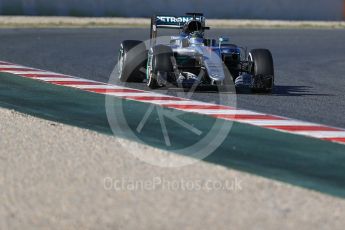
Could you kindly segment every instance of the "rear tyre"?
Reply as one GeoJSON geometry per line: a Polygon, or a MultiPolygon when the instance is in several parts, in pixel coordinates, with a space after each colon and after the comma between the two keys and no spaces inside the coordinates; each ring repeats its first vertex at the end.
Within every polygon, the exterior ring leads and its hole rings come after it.
{"type": "Polygon", "coordinates": [[[121,43],[118,60],[118,74],[120,82],[142,82],[145,78],[145,71],[142,69],[146,67],[147,57],[147,50],[145,45],[143,42],[134,40],[126,40],[121,43]]]}
{"type": "Polygon", "coordinates": [[[151,63],[149,63],[148,71],[147,84],[149,88],[154,89],[165,86],[168,80],[168,75],[174,72],[172,61],[174,57],[173,51],[171,47],[163,45],[158,45],[154,47],[153,47],[151,53],[152,51],[152,56],[151,63]]]}
{"type": "Polygon", "coordinates": [[[254,63],[252,71],[252,75],[254,76],[254,84],[256,87],[251,91],[255,92],[266,93],[271,93],[273,89],[274,83],[274,66],[273,59],[272,55],[270,51],[266,49],[254,49],[249,53],[249,57],[252,62],[254,63]]]}

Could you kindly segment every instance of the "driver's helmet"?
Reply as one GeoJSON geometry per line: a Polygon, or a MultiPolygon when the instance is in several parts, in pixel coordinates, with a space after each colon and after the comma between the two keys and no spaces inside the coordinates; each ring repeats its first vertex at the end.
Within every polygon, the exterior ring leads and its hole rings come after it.
{"type": "Polygon", "coordinates": [[[183,33],[187,34],[191,36],[203,37],[203,27],[201,22],[197,20],[191,20],[184,25],[183,29],[183,33]]]}

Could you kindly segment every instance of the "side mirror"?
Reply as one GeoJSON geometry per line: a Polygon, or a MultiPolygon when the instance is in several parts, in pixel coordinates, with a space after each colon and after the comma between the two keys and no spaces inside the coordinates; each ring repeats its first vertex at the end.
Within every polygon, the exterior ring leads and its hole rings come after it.
{"type": "Polygon", "coordinates": [[[219,40],[220,43],[225,43],[230,41],[230,39],[228,38],[220,37],[219,40]]]}

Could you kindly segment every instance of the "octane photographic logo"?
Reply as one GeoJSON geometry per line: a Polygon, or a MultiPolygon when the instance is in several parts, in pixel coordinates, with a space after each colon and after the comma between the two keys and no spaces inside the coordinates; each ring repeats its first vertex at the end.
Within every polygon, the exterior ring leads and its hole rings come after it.
{"type": "MultiPolygon", "coordinates": [[[[143,55],[143,43],[148,51],[151,47],[152,41],[148,40],[129,50],[125,55],[142,59],[143,60],[136,60],[134,65],[126,65],[126,71],[130,73],[134,71],[141,71],[135,73],[142,76],[143,81],[134,83],[121,80],[121,72],[124,68],[123,58],[119,58],[113,71],[110,77],[109,84],[116,85],[123,87],[129,87],[121,95],[127,99],[120,99],[111,95],[111,91],[107,92],[105,101],[107,116],[110,126],[114,135],[118,135],[145,145],[151,146],[157,148],[167,150],[172,153],[182,155],[188,157],[179,157],[175,160],[167,154],[165,159],[148,156],[151,154],[142,154],[141,149],[131,148],[128,146],[121,146],[137,158],[145,162],[156,166],[165,167],[180,167],[194,163],[205,158],[214,152],[228,137],[232,127],[232,122],[213,118],[209,116],[200,115],[175,109],[167,108],[171,105],[178,106],[191,106],[201,104],[193,100],[199,97],[208,98],[207,95],[213,95],[209,101],[203,99],[203,102],[215,104],[216,103],[227,106],[236,107],[236,93],[234,85],[232,83],[225,85],[200,90],[199,81],[206,76],[206,70],[202,69],[194,82],[187,88],[182,86],[181,82],[174,84],[168,82],[166,78],[162,77],[163,80],[159,80],[158,83],[167,85],[154,90],[149,90],[147,84],[146,76],[151,74],[152,68],[142,64],[147,62],[148,54],[143,55]],[[182,100],[169,100],[169,96],[183,98],[182,100]],[[135,88],[139,88],[146,91],[132,90],[135,88]]],[[[200,47],[205,50],[202,58],[210,65],[213,63],[221,63],[219,55],[207,47],[200,47]]],[[[171,37],[163,36],[155,39],[155,45],[163,45],[170,44],[171,37]]],[[[217,74],[225,74],[226,68],[220,70],[217,74]]],[[[174,68],[175,76],[179,75],[178,69],[174,68]]],[[[172,58],[171,62],[176,64],[176,59],[172,58]]],[[[122,142],[118,142],[120,146],[122,142]]]]}

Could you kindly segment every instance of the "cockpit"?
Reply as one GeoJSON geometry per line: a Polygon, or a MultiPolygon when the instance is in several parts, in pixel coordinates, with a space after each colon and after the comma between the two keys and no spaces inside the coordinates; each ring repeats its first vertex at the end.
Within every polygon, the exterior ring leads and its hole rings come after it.
{"type": "Polygon", "coordinates": [[[189,40],[190,46],[203,46],[204,44],[204,40],[203,38],[195,37],[191,37],[189,40]]]}

